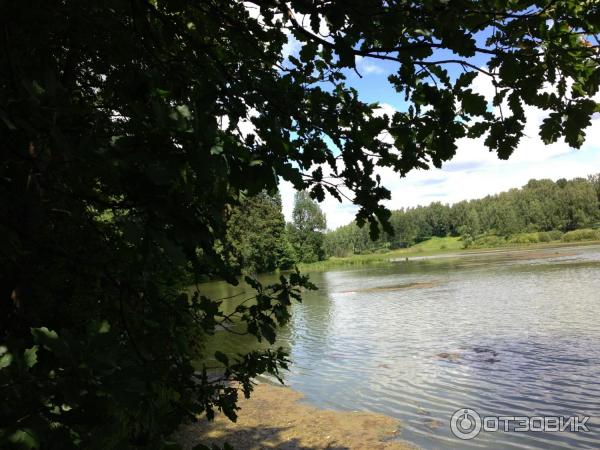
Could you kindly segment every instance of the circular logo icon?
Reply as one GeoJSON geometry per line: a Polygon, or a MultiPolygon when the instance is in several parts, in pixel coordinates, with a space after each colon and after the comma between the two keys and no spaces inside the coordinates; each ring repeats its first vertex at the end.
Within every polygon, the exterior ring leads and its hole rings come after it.
{"type": "Polygon", "coordinates": [[[480,415],[475,410],[467,408],[463,408],[456,411],[452,416],[450,422],[450,427],[453,434],[460,439],[467,440],[475,438],[480,432],[482,427],[482,423],[480,415]]]}

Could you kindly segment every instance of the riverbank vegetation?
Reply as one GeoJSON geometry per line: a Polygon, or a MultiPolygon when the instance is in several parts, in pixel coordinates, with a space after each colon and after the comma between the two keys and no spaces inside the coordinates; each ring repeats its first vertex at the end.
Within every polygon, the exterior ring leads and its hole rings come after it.
{"type": "Polygon", "coordinates": [[[598,231],[579,229],[600,226],[600,175],[594,175],[587,178],[561,179],[555,182],[551,180],[530,180],[524,187],[479,199],[459,202],[453,205],[445,205],[435,201],[429,205],[392,211],[390,221],[394,233],[384,233],[376,240],[369,239],[368,230],[359,228],[354,222],[327,233],[325,240],[328,256],[343,257],[408,248],[435,251],[461,248],[481,248],[528,243],[588,240],[599,239],[598,231]],[[442,243],[431,238],[448,238],[461,238],[448,240],[442,243]]]}
{"type": "Polygon", "coordinates": [[[523,187],[478,199],[459,202],[451,206],[435,202],[429,205],[392,211],[390,221],[393,232],[383,232],[378,239],[371,239],[367,228],[359,226],[354,222],[331,231],[325,231],[325,217],[318,204],[303,191],[296,194],[292,223],[285,226],[279,196],[271,197],[264,194],[249,200],[230,218],[231,235],[243,236],[231,243],[240,256],[237,262],[241,269],[251,273],[271,271],[275,269],[285,270],[297,265],[303,269],[326,268],[341,265],[369,264],[395,258],[428,255],[466,249],[482,249],[521,246],[535,244],[559,244],[573,242],[600,240],[600,175],[591,175],[587,178],[551,180],[531,180],[523,187]],[[256,262],[268,260],[269,264],[256,262]]]}
{"type": "Polygon", "coordinates": [[[223,246],[223,253],[228,256],[229,264],[241,273],[252,274],[292,269],[296,264],[312,263],[326,259],[325,241],[326,219],[318,203],[305,191],[300,191],[295,194],[292,222],[286,224],[283,216],[281,200],[279,193],[270,195],[264,191],[255,196],[243,199],[240,204],[231,208],[226,225],[227,231],[223,246]]]}
{"type": "Polygon", "coordinates": [[[385,264],[391,261],[410,261],[415,258],[432,257],[448,255],[465,255],[474,253],[491,252],[500,250],[509,252],[513,251],[543,249],[552,249],[566,246],[595,244],[600,242],[600,230],[586,229],[560,234],[560,239],[549,241],[538,241],[534,242],[528,237],[526,238],[522,235],[516,235],[507,240],[501,237],[489,236],[480,240],[478,245],[465,249],[461,237],[448,237],[442,238],[434,237],[428,240],[410,247],[392,250],[386,250],[370,253],[358,254],[341,257],[330,257],[323,261],[307,264],[298,264],[299,269],[304,272],[319,271],[348,266],[361,266],[385,264]]]}

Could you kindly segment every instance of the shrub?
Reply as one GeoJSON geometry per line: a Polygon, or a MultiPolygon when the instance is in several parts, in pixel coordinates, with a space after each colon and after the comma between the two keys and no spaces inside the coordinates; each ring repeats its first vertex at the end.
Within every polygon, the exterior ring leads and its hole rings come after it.
{"type": "Polygon", "coordinates": [[[472,246],[474,241],[472,237],[469,235],[465,236],[464,235],[461,239],[463,243],[463,248],[468,248],[472,246]]]}
{"type": "Polygon", "coordinates": [[[487,235],[478,238],[473,241],[472,247],[484,248],[489,247],[498,247],[506,244],[506,238],[494,235],[487,235]]]}
{"type": "Polygon", "coordinates": [[[538,234],[538,238],[539,242],[547,242],[556,241],[560,240],[562,236],[562,232],[558,230],[550,230],[552,231],[543,232],[539,232],[538,234]]]}
{"type": "Polygon", "coordinates": [[[570,231],[566,233],[562,237],[562,242],[573,242],[591,240],[600,240],[600,230],[588,229],[582,229],[570,231]]]}
{"type": "Polygon", "coordinates": [[[538,233],[522,233],[512,236],[508,241],[509,243],[516,244],[521,244],[538,243],[539,241],[538,233]]]}

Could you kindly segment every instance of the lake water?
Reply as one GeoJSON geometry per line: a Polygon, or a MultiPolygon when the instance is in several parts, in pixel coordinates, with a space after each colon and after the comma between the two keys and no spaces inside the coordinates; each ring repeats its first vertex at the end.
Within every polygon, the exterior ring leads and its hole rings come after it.
{"type": "MultiPolygon", "coordinates": [[[[278,344],[288,349],[293,364],[285,376],[286,384],[303,393],[307,401],[320,407],[344,410],[363,410],[386,414],[402,421],[399,438],[423,448],[600,448],[600,246],[590,246],[515,252],[505,252],[396,262],[374,267],[313,273],[310,277],[320,290],[306,293],[301,304],[294,305],[290,325],[280,331],[278,344]],[[481,432],[474,440],[462,441],[452,435],[449,425],[450,417],[458,408],[471,408],[483,416],[591,416],[587,424],[591,432],[481,432]]],[[[234,353],[256,347],[252,340],[221,331],[216,336],[219,347],[234,353]]],[[[202,286],[207,294],[223,298],[240,291],[221,282],[202,286]]],[[[223,305],[232,308],[236,300],[232,299],[223,305]]]]}

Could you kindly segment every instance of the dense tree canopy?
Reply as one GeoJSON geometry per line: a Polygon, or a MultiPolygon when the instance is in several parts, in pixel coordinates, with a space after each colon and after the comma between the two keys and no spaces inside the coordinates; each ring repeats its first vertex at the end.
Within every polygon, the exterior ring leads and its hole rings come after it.
{"type": "Polygon", "coordinates": [[[380,222],[389,231],[389,214],[380,202],[390,196],[376,174],[377,166],[390,167],[403,175],[414,168],[437,167],[455,154],[457,138],[485,135],[485,145],[506,159],[521,139],[526,118],[522,105],[533,105],[549,112],[539,132],[547,143],[564,137],[572,147],[579,147],[597,105],[592,99],[599,85],[598,42],[600,7],[597,1],[431,0],[419,2],[357,1],[232,1],[126,0],[55,1],[25,0],[0,4],[0,196],[2,207],[0,268],[0,446],[53,449],[172,448],[167,438],[182,420],[220,408],[233,418],[237,391],[226,382],[238,379],[249,393],[251,376],[266,370],[275,374],[287,361],[282,351],[257,352],[232,359],[223,354],[203,355],[201,343],[220,324],[237,318],[245,322],[249,333],[273,341],[275,326],[288,320],[287,306],[309,282],[297,272],[270,287],[253,282],[258,296],[227,316],[219,311],[219,300],[181,290],[181,280],[219,277],[236,284],[237,271],[224,251],[228,207],[264,190],[274,195],[280,177],[321,201],[325,193],[349,196],[359,207],[357,223],[369,222],[374,236],[380,222]],[[390,61],[398,65],[389,80],[406,102],[406,109],[384,117],[347,85],[345,75],[355,69],[356,56],[390,61]],[[471,86],[477,74],[492,78],[497,93],[491,106],[471,86]],[[302,45],[298,57],[283,58],[282,48],[291,35],[302,45]],[[217,379],[203,364],[212,355],[224,366],[217,379]]]}
{"type": "Polygon", "coordinates": [[[325,216],[317,202],[311,198],[306,191],[300,191],[295,194],[293,211],[292,215],[293,221],[288,226],[288,232],[289,240],[293,247],[298,262],[303,262],[308,263],[318,261],[325,259],[324,238],[324,233],[327,227],[325,216]]]}
{"type": "MultiPolygon", "coordinates": [[[[352,254],[368,253],[379,249],[407,247],[432,237],[461,236],[468,247],[479,235],[491,235],[506,238],[520,233],[545,232],[557,231],[560,238],[561,233],[600,224],[600,202],[598,198],[598,174],[587,179],[577,178],[570,180],[561,179],[556,182],[548,179],[538,180],[530,180],[522,189],[516,189],[474,200],[462,201],[450,206],[435,202],[429,205],[392,211],[390,220],[394,233],[384,233],[376,240],[371,240],[365,230],[352,223],[329,232],[325,238],[327,254],[334,256],[346,256],[352,254]]],[[[484,241],[489,245],[494,241],[484,241]]]]}
{"type": "Polygon", "coordinates": [[[233,210],[227,222],[227,233],[225,241],[226,249],[231,252],[231,266],[247,273],[254,274],[273,271],[277,269],[290,269],[296,261],[295,253],[288,240],[285,228],[285,221],[282,211],[281,198],[279,194],[271,196],[263,191],[257,195],[243,200],[233,210]]]}

